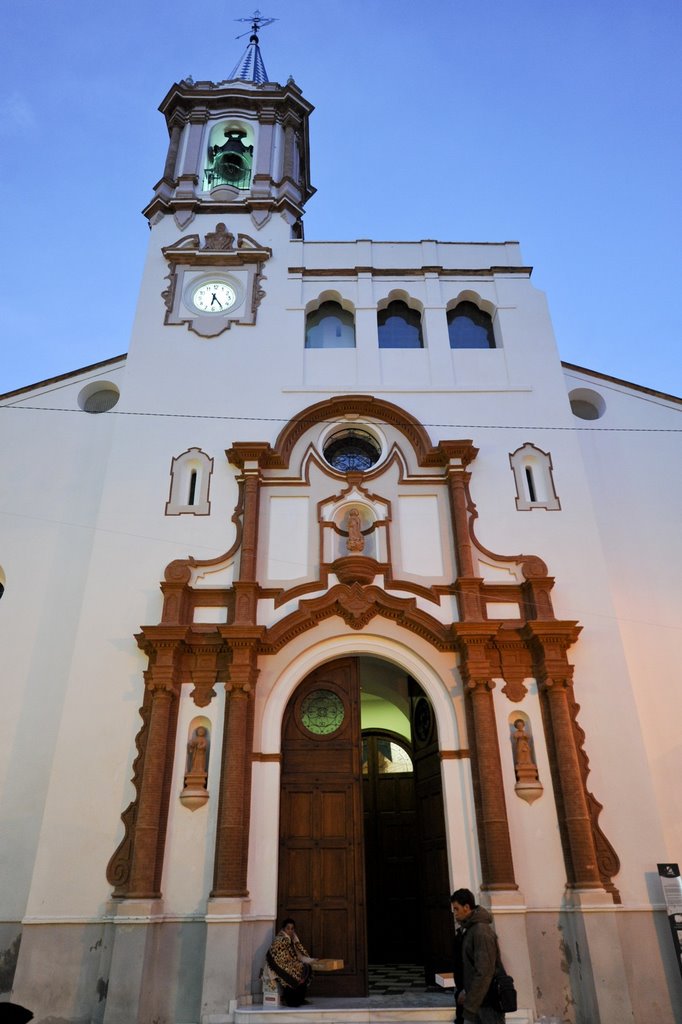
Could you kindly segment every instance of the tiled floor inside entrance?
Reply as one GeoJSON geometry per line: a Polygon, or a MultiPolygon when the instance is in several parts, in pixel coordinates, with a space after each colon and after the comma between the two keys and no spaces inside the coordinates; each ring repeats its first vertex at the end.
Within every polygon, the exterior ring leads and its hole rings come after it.
{"type": "Polygon", "coordinates": [[[409,993],[413,994],[429,992],[436,992],[443,993],[443,990],[435,986],[426,986],[424,978],[424,970],[421,965],[405,964],[369,964],[368,969],[369,995],[396,995],[404,993],[409,993]]]}

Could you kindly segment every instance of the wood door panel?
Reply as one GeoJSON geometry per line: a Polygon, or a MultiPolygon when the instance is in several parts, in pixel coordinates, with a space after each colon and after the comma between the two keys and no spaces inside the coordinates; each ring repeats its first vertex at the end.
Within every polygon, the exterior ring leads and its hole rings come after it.
{"type": "Polygon", "coordinates": [[[404,776],[395,776],[387,775],[378,777],[376,791],[376,805],[378,811],[386,811],[392,814],[398,812],[407,812],[414,809],[414,780],[412,775],[404,776]]]}
{"type": "Polygon", "coordinates": [[[411,773],[399,774],[384,773],[379,770],[378,744],[385,741],[385,736],[366,733],[367,771],[363,793],[365,818],[366,870],[368,881],[368,921],[370,962],[383,963],[420,962],[418,904],[419,878],[414,777],[411,773]]]}
{"type": "Polygon", "coordinates": [[[292,838],[312,837],[314,817],[314,798],[313,789],[301,791],[292,790],[288,801],[284,809],[286,820],[282,822],[286,828],[287,834],[292,838]]]}
{"type": "Polygon", "coordinates": [[[346,847],[338,848],[330,848],[320,847],[319,854],[320,881],[319,888],[319,902],[336,901],[345,901],[355,879],[348,874],[348,852],[346,847]]]}
{"type": "MultiPolygon", "coordinates": [[[[331,747],[317,752],[314,767],[317,773],[345,775],[353,773],[354,759],[353,751],[331,747]]],[[[287,770],[291,776],[298,774],[304,777],[308,777],[311,770],[310,760],[307,752],[304,747],[291,749],[287,758],[287,770]]]]}
{"type": "Polygon", "coordinates": [[[417,798],[417,816],[420,845],[419,855],[421,868],[421,916],[426,980],[432,983],[434,973],[451,969],[452,945],[452,918],[449,902],[449,877],[442,791],[442,774],[437,732],[433,711],[426,696],[416,692],[412,699],[412,720],[415,749],[414,763],[417,798]]]}
{"type": "Polygon", "coordinates": [[[353,809],[352,792],[347,789],[343,791],[320,791],[319,796],[320,804],[318,821],[320,838],[346,838],[348,834],[348,820],[352,817],[353,809]]]}
{"type": "Polygon", "coordinates": [[[301,940],[317,957],[341,957],[345,964],[344,971],[315,977],[315,993],[321,995],[366,995],[366,970],[363,842],[360,760],[359,685],[356,659],[345,659],[324,666],[302,681],[287,705],[283,723],[278,916],[294,915],[301,940]],[[340,727],[330,734],[317,734],[306,729],[301,709],[307,697],[319,689],[333,691],[343,702],[344,715],[340,727]]]}
{"type": "Polygon", "coordinates": [[[312,869],[312,849],[290,849],[287,861],[287,888],[291,899],[305,900],[310,892],[312,869]]]}
{"type": "MultiPolygon", "coordinates": [[[[357,954],[355,945],[352,941],[352,922],[346,909],[338,909],[326,909],[320,913],[320,936],[321,948],[325,950],[324,955],[333,958],[343,959],[347,970],[354,972],[357,966],[356,962],[357,954]]],[[[316,991],[318,987],[316,983],[316,991]]]]}

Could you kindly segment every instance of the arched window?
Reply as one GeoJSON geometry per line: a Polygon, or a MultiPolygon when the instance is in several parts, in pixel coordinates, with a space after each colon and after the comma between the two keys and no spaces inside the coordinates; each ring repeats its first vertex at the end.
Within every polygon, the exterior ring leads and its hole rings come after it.
{"type": "Polygon", "coordinates": [[[386,308],[378,312],[378,326],[379,348],[397,348],[402,349],[423,348],[423,340],[421,326],[421,317],[418,311],[410,308],[404,301],[396,300],[390,302],[386,308]]]}
{"type": "Polygon", "coordinates": [[[207,152],[204,188],[208,190],[224,185],[243,190],[250,187],[253,158],[253,134],[250,127],[237,122],[228,122],[216,126],[211,130],[207,152]]]}
{"type": "Polygon", "coordinates": [[[450,345],[451,349],[474,348],[479,349],[496,348],[491,317],[472,302],[468,301],[462,301],[455,308],[449,311],[447,317],[450,345]]]}
{"type": "Polygon", "coordinates": [[[180,515],[184,514],[203,515],[210,515],[209,487],[213,466],[213,460],[198,448],[192,448],[173,459],[171,465],[171,481],[170,496],[165,508],[166,515],[180,515]]]}
{"type": "Polygon", "coordinates": [[[554,486],[551,455],[528,442],[509,455],[510,463],[515,479],[517,493],[516,506],[518,510],[525,511],[536,509],[561,510],[560,502],[554,486]]]}
{"type": "Polygon", "coordinates": [[[325,301],[318,308],[307,315],[305,344],[305,348],[355,348],[355,330],[353,313],[343,309],[339,302],[325,301]]]}

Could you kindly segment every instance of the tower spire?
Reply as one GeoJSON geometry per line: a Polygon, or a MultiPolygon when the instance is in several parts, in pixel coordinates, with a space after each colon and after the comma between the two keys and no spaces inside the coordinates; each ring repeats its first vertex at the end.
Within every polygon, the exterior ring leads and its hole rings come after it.
{"type": "MultiPolygon", "coordinates": [[[[260,50],[258,33],[260,29],[269,25],[279,19],[263,17],[257,8],[252,16],[245,18],[233,19],[239,22],[251,23],[250,40],[244,53],[231,72],[228,80],[240,79],[246,81],[250,81],[260,84],[269,81],[260,50]]],[[[248,34],[248,31],[236,36],[237,40],[248,34]]]]}

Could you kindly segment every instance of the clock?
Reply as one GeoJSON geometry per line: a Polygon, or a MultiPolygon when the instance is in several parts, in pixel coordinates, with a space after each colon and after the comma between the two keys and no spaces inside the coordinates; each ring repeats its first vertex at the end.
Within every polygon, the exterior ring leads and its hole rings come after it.
{"type": "Polygon", "coordinates": [[[265,265],[273,251],[242,232],[236,235],[221,221],[213,230],[206,231],[203,241],[199,234],[188,235],[163,248],[162,252],[168,264],[167,285],[161,294],[165,306],[164,323],[168,325],[186,325],[189,330],[203,338],[215,338],[237,325],[252,325],[256,323],[258,309],[265,294],[262,285],[265,265]]]}
{"type": "Polygon", "coordinates": [[[237,296],[235,288],[225,280],[213,280],[199,284],[191,293],[191,302],[195,309],[205,314],[219,314],[227,312],[237,304],[237,296]]]}

